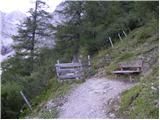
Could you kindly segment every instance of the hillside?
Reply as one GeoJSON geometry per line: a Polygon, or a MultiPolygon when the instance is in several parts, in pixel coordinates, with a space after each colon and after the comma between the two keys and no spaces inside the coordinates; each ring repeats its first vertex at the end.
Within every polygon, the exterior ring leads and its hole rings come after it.
{"type": "MultiPolygon", "coordinates": [[[[103,75],[104,74],[108,77],[109,75],[112,79],[113,78],[111,72],[115,69],[118,62],[132,60],[142,58],[144,62],[143,66],[143,70],[142,74],[133,79],[138,83],[140,83],[139,84],[130,90],[127,91],[122,94],[120,103],[120,108],[117,112],[117,117],[120,118],[158,118],[158,110],[159,112],[158,103],[158,95],[159,85],[158,78],[159,80],[158,71],[159,64],[158,61],[158,54],[159,56],[158,49],[159,47],[158,42],[159,38],[158,37],[158,31],[156,27],[158,26],[151,24],[136,29],[130,33],[128,34],[127,38],[124,38],[123,41],[119,41],[119,42],[115,44],[115,48],[113,48],[105,50],[100,51],[98,55],[95,57],[94,66],[98,67],[99,64],[103,64],[104,68],[98,68],[101,69],[103,75]],[[95,59],[100,57],[102,58],[107,55],[111,56],[113,60],[108,64],[104,63],[100,63],[101,61],[95,59]]],[[[127,79],[127,75],[125,78],[118,78],[123,80],[127,79]]]]}
{"type": "MultiPolygon", "coordinates": [[[[16,44],[12,45],[15,52],[14,56],[2,62],[2,75],[1,79],[2,87],[1,91],[2,111],[2,118],[76,118],[137,118],[141,119],[146,118],[150,118],[154,119],[159,117],[159,86],[158,82],[159,78],[158,69],[159,63],[158,59],[159,39],[158,33],[159,29],[158,23],[159,19],[159,5],[157,1],[119,1],[115,2],[111,1],[66,1],[60,4],[55,14],[47,12],[43,9],[47,6],[40,1],[36,1],[35,8],[28,12],[30,14],[18,29],[18,33],[12,37],[16,44]],[[83,79],[75,80],[78,78],[68,79],[62,82],[59,82],[55,65],[58,63],[71,63],[80,62],[82,70],[83,79]],[[120,66],[119,62],[127,62],[134,60],[143,60],[142,70],[140,72],[137,68],[135,72],[141,74],[132,74],[132,81],[128,75],[119,75],[115,76],[112,72],[120,66]],[[32,110],[29,109],[21,94],[22,91],[31,104],[32,110]],[[91,61],[91,67],[87,62],[88,55],[90,55],[91,61]],[[62,20],[59,22],[55,21],[60,17],[62,20]],[[49,43],[50,47],[46,47],[46,43],[49,43]],[[51,44],[45,40],[49,40],[53,44],[51,44]],[[54,18],[55,17],[52,15],[59,16],[54,18]]],[[[72,74],[76,75],[77,71],[71,69],[71,65],[69,71],[72,71],[72,74]]],[[[134,62],[130,65],[133,66],[134,62]]]]}
{"type": "MultiPolygon", "coordinates": [[[[158,81],[158,33],[157,29],[154,24],[150,24],[136,29],[128,34],[126,38],[124,36],[123,41],[118,41],[114,46],[114,48],[105,49],[100,51],[98,54],[93,57],[93,66],[91,71],[97,71],[93,74],[95,74],[96,78],[90,77],[98,82],[99,77],[105,77],[115,81],[115,80],[128,83],[129,79],[128,76],[119,76],[119,78],[115,79],[113,74],[111,72],[115,69],[118,62],[122,61],[126,61],[136,59],[143,58],[144,63],[143,72],[139,75],[134,77],[134,83],[131,82],[130,84],[137,84],[130,89],[120,94],[120,97],[117,95],[110,98],[110,101],[107,101],[106,104],[109,102],[109,106],[106,106],[106,110],[103,108],[106,113],[109,118],[133,118],[131,119],[140,118],[158,118],[158,110],[159,112],[158,103],[158,88],[159,90],[158,81]],[[103,61],[104,56],[109,56],[113,59],[109,64],[108,61],[103,61]]],[[[47,118],[61,117],[64,118],[97,118],[96,114],[82,117],[79,112],[76,116],[76,108],[74,115],[69,107],[73,107],[71,103],[67,103],[68,107],[66,108],[68,112],[59,114],[58,110],[59,111],[65,102],[63,101],[55,113],[55,106],[52,104],[56,104],[53,98],[55,96],[51,93],[48,97],[50,98],[48,102],[44,102],[39,106],[41,110],[39,112],[37,111],[32,115],[28,118],[40,118],[38,117],[47,118]],[[49,101],[53,101],[53,103],[49,104],[49,101]],[[48,112],[52,109],[52,113],[48,112]],[[45,107],[47,104],[48,108],[45,107]]],[[[72,89],[71,85],[69,88],[73,92],[79,90],[72,89]]],[[[84,99],[84,95],[80,96],[79,95],[79,99],[84,99]]],[[[74,99],[79,100],[75,98],[73,99],[75,95],[72,95],[72,103],[74,99]]],[[[101,85],[102,91],[106,90],[101,85]]],[[[82,89],[86,91],[85,93],[87,94],[87,89],[82,89]]],[[[94,90],[98,89],[95,85],[94,90]]],[[[93,98],[86,97],[88,100],[93,98]]],[[[90,113],[87,109],[86,116],[88,111],[88,115],[90,113]]],[[[116,94],[116,91],[112,91],[112,92],[116,94]]],[[[77,87],[81,85],[77,84],[76,89],[77,87]]],[[[67,101],[67,96],[65,96],[66,101],[67,101]]],[[[88,79],[86,83],[87,85],[88,79]]],[[[67,92],[68,94],[71,92],[67,92]]],[[[94,84],[94,82],[91,83],[94,84]]],[[[75,84],[72,85],[75,86],[75,84]]],[[[105,98],[102,99],[105,100],[105,98]]],[[[94,112],[94,107],[93,110],[94,112]]],[[[83,111],[84,113],[84,108],[83,111]]]]}

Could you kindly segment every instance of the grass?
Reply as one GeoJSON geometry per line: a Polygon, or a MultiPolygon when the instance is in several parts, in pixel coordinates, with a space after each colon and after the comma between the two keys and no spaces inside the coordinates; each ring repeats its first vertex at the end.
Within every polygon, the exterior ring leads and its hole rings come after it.
{"type": "Polygon", "coordinates": [[[26,116],[26,115],[30,117],[28,118],[37,118],[35,117],[47,119],[56,118],[58,113],[57,109],[56,108],[50,109],[52,110],[47,110],[43,108],[43,105],[48,101],[52,99],[54,99],[58,97],[66,95],[66,94],[71,88],[71,86],[73,83],[78,84],[83,82],[79,80],[79,81],[72,80],[71,82],[66,82],[68,81],[61,83],[59,83],[56,78],[53,78],[49,81],[47,89],[42,92],[41,95],[40,95],[36,97],[32,100],[32,105],[33,109],[32,113],[27,109],[26,108],[22,114],[21,113],[21,118],[27,117],[26,116]]]}
{"type": "Polygon", "coordinates": [[[58,114],[58,110],[55,108],[48,110],[45,109],[40,111],[39,112],[38,114],[39,118],[44,119],[46,119],[57,118],[58,114]]]}
{"type": "Polygon", "coordinates": [[[119,118],[138,119],[136,118],[142,119],[146,118],[155,119],[159,118],[159,95],[158,91],[159,87],[158,78],[158,63],[158,47],[159,49],[158,42],[159,39],[158,34],[158,30],[156,26],[155,28],[154,22],[153,24],[149,24],[136,29],[130,32],[126,38],[123,38],[123,41],[120,41],[116,40],[119,42],[114,43],[114,48],[110,48],[99,51],[98,55],[95,56],[94,65],[95,67],[99,65],[100,63],[98,58],[102,58],[102,57],[107,55],[111,57],[112,59],[109,64],[103,63],[103,68],[105,69],[107,77],[112,78],[114,77],[112,73],[112,71],[116,69],[117,67],[117,63],[124,61],[132,60],[136,59],[143,58],[144,62],[148,64],[149,64],[149,70],[146,71],[150,73],[144,74],[140,74],[139,76],[135,76],[136,80],[140,83],[138,85],[124,92],[121,97],[120,108],[118,111],[117,115],[119,118]]]}
{"type": "Polygon", "coordinates": [[[121,98],[121,102],[120,106],[119,113],[118,112],[120,118],[126,118],[135,119],[139,118],[144,119],[155,119],[159,118],[159,105],[158,101],[159,97],[159,93],[158,88],[159,90],[158,78],[157,80],[158,74],[158,66],[154,67],[151,73],[141,79],[141,82],[139,86],[135,86],[135,87],[123,93],[121,98]]]}
{"type": "Polygon", "coordinates": [[[132,49],[128,50],[126,48],[125,54],[119,55],[117,59],[110,64],[110,66],[106,67],[112,71],[113,65],[122,60],[127,60],[142,57],[144,58],[144,63],[145,61],[150,64],[150,68],[151,72],[147,74],[147,76],[142,75],[138,77],[139,81],[139,85],[134,87],[131,89],[127,91],[122,94],[121,99],[120,108],[118,114],[119,118],[138,119],[136,118],[142,119],[146,118],[155,119],[159,118],[158,95],[159,97],[158,88],[159,90],[158,77],[158,52],[156,52],[158,47],[158,37],[157,33],[153,34],[152,30],[153,30],[151,27],[147,26],[140,28],[131,35],[130,34],[128,39],[132,36],[131,41],[132,39],[133,41],[131,43],[123,45],[119,44],[118,49],[119,47],[122,51],[122,47],[124,49],[126,45],[132,49]],[[135,50],[133,55],[132,51],[135,50]],[[132,35],[134,34],[134,38],[132,35]],[[132,43],[133,47],[131,45],[132,43]],[[132,53],[130,54],[127,53],[132,53]]]}
{"type": "MultiPolygon", "coordinates": [[[[158,33],[156,27],[153,25],[147,25],[142,27],[136,29],[130,33],[128,35],[126,38],[123,38],[123,41],[119,41],[115,43],[114,44],[114,48],[110,48],[99,51],[99,52],[93,59],[93,71],[88,71],[87,75],[94,75],[98,70],[96,69],[100,68],[104,68],[108,77],[113,76],[112,71],[116,69],[117,67],[117,63],[119,62],[126,61],[143,57],[145,61],[149,62],[151,66],[150,67],[151,72],[147,74],[147,77],[142,74],[139,76],[135,78],[140,80],[138,80],[140,84],[122,93],[121,99],[120,108],[117,114],[118,114],[119,118],[137,118],[141,119],[146,118],[154,118],[154,119],[159,117],[159,110],[158,95],[159,95],[158,91],[159,87],[158,80],[158,62],[154,62],[154,61],[158,61],[158,52],[153,52],[158,50],[158,33]],[[100,61],[100,59],[104,58],[104,56],[108,56],[112,58],[112,59],[109,64],[104,61],[100,61]]],[[[32,114],[30,116],[34,117],[38,116],[41,118],[56,118],[58,113],[57,109],[52,109],[49,111],[45,109],[42,109],[44,102],[45,104],[48,100],[56,98],[56,97],[65,95],[70,89],[71,85],[74,82],[65,82],[61,84],[57,82],[56,78],[52,78],[49,82],[48,85],[48,89],[44,90],[44,91],[41,95],[36,97],[32,102],[34,110],[32,114]]],[[[81,81],[77,81],[77,83],[81,83],[81,81]]]]}
{"type": "Polygon", "coordinates": [[[136,98],[136,96],[137,98],[141,90],[141,86],[136,86],[134,87],[129,90],[122,93],[121,103],[120,106],[121,106],[119,110],[122,112],[120,115],[121,118],[123,115],[123,118],[125,113],[125,116],[129,116],[128,110],[130,106],[130,104],[131,106],[133,102],[136,98]]]}

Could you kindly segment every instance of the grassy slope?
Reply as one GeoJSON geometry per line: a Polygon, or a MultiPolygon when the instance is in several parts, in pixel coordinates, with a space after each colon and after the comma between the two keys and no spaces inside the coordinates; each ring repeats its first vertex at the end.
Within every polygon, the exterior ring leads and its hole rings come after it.
{"type": "MultiPolygon", "coordinates": [[[[121,61],[129,60],[130,59],[143,58],[145,62],[149,67],[147,68],[146,69],[144,73],[136,78],[140,83],[139,86],[137,86],[123,93],[121,99],[120,108],[117,114],[118,118],[158,118],[158,102],[157,104],[158,98],[158,32],[157,28],[155,24],[150,24],[136,29],[128,34],[127,38],[123,38],[123,42],[118,39],[116,40],[119,41],[114,44],[114,48],[111,48],[99,51],[99,54],[95,56],[93,60],[94,64],[93,68],[91,72],[95,72],[97,68],[102,68],[102,65],[107,76],[113,77],[114,76],[110,73],[116,68],[116,64],[121,61]],[[98,58],[102,58],[107,55],[111,57],[112,61],[108,63],[98,58]]],[[[31,116],[28,118],[33,118],[37,117],[42,118],[56,118],[58,112],[55,108],[50,111],[45,110],[47,109],[43,109],[43,105],[48,101],[57,97],[65,95],[70,88],[70,84],[66,83],[62,85],[57,82],[56,78],[52,78],[49,84],[48,89],[44,91],[41,95],[35,98],[32,103],[33,105],[33,109],[34,109],[32,113],[27,115],[27,116],[31,116]]],[[[22,113],[22,117],[25,116],[30,111],[24,111],[24,115],[22,113]]]]}
{"type": "Polygon", "coordinates": [[[50,100],[54,100],[55,98],[64,96],[72,87],[70,86],[74,83],[75,84],[81,83],[81,81],[77,81],[63,82],[63,84],[59,83],[56,78],[53,77],[53,78],[49,80],[48,86],[46,90],[43,91],[43,93],[32,100],[32,106],[33,110],[34,111],[30,112],[27,107],[23,112],[22,114],[21,112],[21,118],[36,118],[47,119],[51,119],[56,118],[58,114],[58,110],[55,108],[48,110],[44,108],[44,105],[50,100]]]}
{"type": "Polygon", "coordinates": [[[113,75],[111,72],[115,69],[118,62],[123,61],[135,59],[139,58],[143,58],[144,62],[144,72],[140,75],[136,77],[137,82],[141,83],[140,84],[122,94],[121,99],[120,108],[117,114],[118,118],[158,118],[159,109],[158,108],[158,91],[159,87],[158,82],[158,45],[158,29],[156,23],[152,23],[136,29],[128,34],[127,38],[123,38],[123,41],[117,40],[118,42],[115,43],[114,48],[104,49],[106,50],[101,50],[98,55],[95,56],[94,63],[94,67],[98,69],[99,64],[102,64],[103,68],[104,69],[107,76],[108,77],[113,77],[113,75]],[[113,59],[112,60],[109,64],[106,62],[100,62],[99,58],[103,58],[105,56],[109,56],[113,59]]]}

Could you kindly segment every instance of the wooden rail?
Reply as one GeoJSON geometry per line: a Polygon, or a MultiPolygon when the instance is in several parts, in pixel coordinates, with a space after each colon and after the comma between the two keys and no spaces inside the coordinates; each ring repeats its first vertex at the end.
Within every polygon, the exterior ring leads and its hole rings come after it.
{"type": "Polygon", "coordinates": [[[58,80],[69,79],[82,79],[83,77],[83,71],[82,64],[80,63],[59,63],[55,65],[56,69],[57,77],[60,79],[58,80]]]}
{"type": "Polygon", "coordinates": [[[59,80],[70,79],[84,79],[84,68],[86,67],[90,67],[91,65],[91,59],[89,55],[88,54],[87,61],[83,61],[79,60],[78,62],[66,63],[60,63],[58,59],[57,62],[57,64],[55,64],[56,72],[57,76],[59,80]]]}

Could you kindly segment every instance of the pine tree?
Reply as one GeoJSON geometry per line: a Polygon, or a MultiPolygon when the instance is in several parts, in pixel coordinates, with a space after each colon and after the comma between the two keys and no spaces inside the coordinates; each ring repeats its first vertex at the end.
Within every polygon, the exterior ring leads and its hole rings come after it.
{"type": "Polygon", "coordinates": [[[44,2],[37,0],[35,4],[35,6],[34,10],[32,9],[31,8],[29,12],[31,16],[27,17],[23,24],[20,25],[18,29],[18,35],[12,37],[14,38],[15,44],[13,47],[15,49],[16,53],[16,57],[21,61],[23,61],[23,62],[26,67],[26,72],[27,70],[30,74],[32,72],[34,67],[34,63],[37,57],[39,50],[39,48],[43,45],[45,40],[47,39],[51,39],[51,38],[53,35],[53,26],[51,23],[52,17],[49,13],[45,11],[46,5],[44,2]]]}

